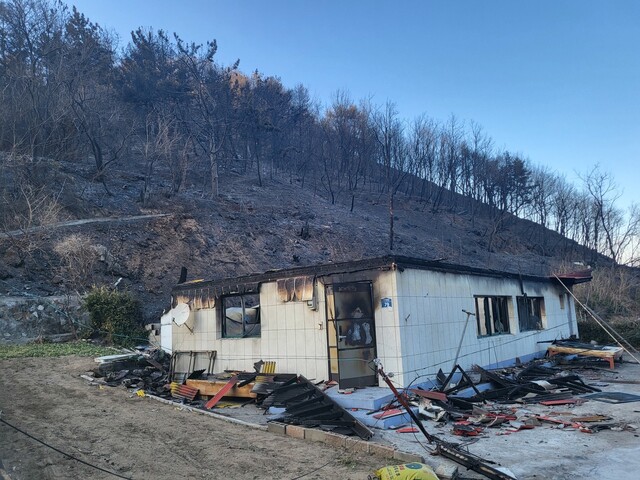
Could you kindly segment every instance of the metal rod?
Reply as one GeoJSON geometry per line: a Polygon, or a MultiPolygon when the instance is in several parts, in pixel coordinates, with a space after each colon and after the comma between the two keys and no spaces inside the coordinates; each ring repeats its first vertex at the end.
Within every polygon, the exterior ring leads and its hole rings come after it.
{"type": "Polygon", "coordinates": [[[461,310],[467,315],[465,323],[462,334],[453,363],[454,368],[457,365],[459,356],[463,342],[469,322],[470,317],[473,316],[475,317],[475,314],[464,309],[461,310]]]}
{"type": "Polygon", "coordinates": [[[377,361],[378,372],[383,379],[385,381],[396,397],[401,405],[403,406],[426,438],[431,444],[434,440],[434,437],[428,433],[421,421],[415,413],[410,407],[408,403],[404,397],[400,394],[384,371],[381,363],[377,361]]]}
{"type": "Polygon", "coordinates": [[[461,451],[456,446],[428,433],[421,421],[410,407],[404,396],[400,394],[385,372],[379,359],[375,359],[374,362],[377,368],[378,373],[393,392],[398,401],[407,411],[427,440],[431,443],[436,443],[437,446],[436,451],[443,456],[471,470],[481,474],[491,480],[515,480],[513,477],[494,468],[487,464],[486,461],[472,454],[461,451]]]}

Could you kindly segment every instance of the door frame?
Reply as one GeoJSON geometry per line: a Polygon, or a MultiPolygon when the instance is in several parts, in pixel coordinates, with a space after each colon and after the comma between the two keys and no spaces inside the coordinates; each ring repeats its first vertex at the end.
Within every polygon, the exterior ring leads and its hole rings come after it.
{"type": "Polygon", "coordinates": [[[329,378],[338,382],[342,388],[373,386],[378,386],[378,381],[377,374],[374,369],[370,375],[365,375],[358,377],[352,377],[341,379],[340,364],[340,351],[372,350],[372,361],[377,355],[377,344],[375,310],[375,306],[373,292],[373,282],[369,280],[363,280],[361,281],[347,281],[325,284],[325,316],[327,335],[327,345],[328,367],[329,378]],[[370,333],[373,337],[373,341],[371,345],[365,345],[361,347],[353,347],[348,349],[340,348],[340,344],[338,322],[352,321],[354,318],[330,318],[330,308],[336,316],[335,287],[349,287],[351,285],[357,285],[361,290],[363,285],[368,285],[367,289],[370,312],[370,317],[364,317],[370,320],[370,333]],[[332,362],[336,363],[337,374],[332,372],[332,362]],[[331,341],[330,337],[333,333],[336,337],[334,342],[331,341]],[[331,350],[335,349],[336,355],[332,359],[331,350]],[[329,305],[331,300],[334,305],[329,305]],[[333,327],[329,324],[333,323],[333,327]]]}

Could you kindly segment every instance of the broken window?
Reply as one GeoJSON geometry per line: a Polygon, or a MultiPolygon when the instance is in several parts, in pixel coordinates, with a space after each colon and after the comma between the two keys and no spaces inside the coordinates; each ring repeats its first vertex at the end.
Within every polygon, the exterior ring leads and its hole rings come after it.
{"type": "Polygon", "coordinates": [[[489,336],[510,333],[510,320],[509,313],[511,301],[511,297],[505,296],[475,296],[476,308],[476,315],[478,331],[478,336],[489,336]]]}
{"type": "Polygon", "coordinates": [[[260,317],[260,301],[259,294],[244,294],[240,295],[226,296],[221,298],[222,326],[222,338],[228,338],[260,337],[261,332],[260,317]]]}
{"type": "Polygon", "coordinates": [[[543,297],[537,297],[521,296],[517,298],[517,303],[520,331],[525,331],[540,330],[544,329],[544,325],[543,320],[546,316],[545,312],[544,299],[543,297]]]}

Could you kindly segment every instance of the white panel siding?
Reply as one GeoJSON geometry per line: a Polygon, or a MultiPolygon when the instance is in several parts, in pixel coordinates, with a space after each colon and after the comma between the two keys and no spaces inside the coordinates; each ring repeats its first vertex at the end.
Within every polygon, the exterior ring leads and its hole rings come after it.
{"type": "MultiPolygon", "coordinates": [[[[392,271],[379,272],[373,279],[373,292],[374,314],[376,329],[376,351],[378,359],[380,359],[386,372],[391,372],[395,373],[400,371],[402,367],[401,346],[400,348],[401,340],[398,327],[399,321],[397,305],[398,303],[397,288],[395,280],[396,272],[392,271]],[[390,298],[392,302],[392,308],[382,308],[381,304],[382,298],[390,298]]],[[[386,384],[379,378],[379,386],[386,386],[386,384]]]]}
{"type": "Polygon", "coordinates": [[[516,297],[522,295],[518,280],[407,269],[397,273],[398,296],[397,303],[401,347],[402,369],[397,371],[405,385],[424,375],[419,382],[433,377],[440,367],[446,374],[451,370],[463,332],[466,319],[463,309],[475,313],[474,295],[495,296],[510,296],[513,309],[510,316],[510,334],[478,337],[476,317],[471,317],[463,340],[458,362],[464,368],[469,368],[474,364],[487,366],[542,352],[546,349],[547,344],[537,344],[538,341],[567,337],[577,330],[571,302],[567,300],[564,311],[560,309],[559,289],[550,283],[524,282],[525,291],[529,297],[544,297],[546,320],[544,330],[520,332],[518,322],[516,297]]]}
{"type": "MultiPolygon", "coordinates": [[[[187,328],[173,326],[173,350],[189,351],[194,350],[217,350],[217,358],[214,370],[219,372],[228,369],[253,371],[253,364],[259,360],[276,361],[276,372],[303,374],[309,378],[328,379],[326,328],[324,321],[324,300],[320,305],[318,311],[312,311],[305,302],[279,302],[275,283],[262,284],[260,294],[261,336],[246,338],[222,338],[218,316],[216,309],[204,309],[193,312],[189,323],[193,323],[193,334],[187,328]]],[[[186,371],[188,364],[188,354],[177,366],[177,371],[186,371]]],[[[318,294],[324,297],[323,286],[318,285],[318,294]]]]}

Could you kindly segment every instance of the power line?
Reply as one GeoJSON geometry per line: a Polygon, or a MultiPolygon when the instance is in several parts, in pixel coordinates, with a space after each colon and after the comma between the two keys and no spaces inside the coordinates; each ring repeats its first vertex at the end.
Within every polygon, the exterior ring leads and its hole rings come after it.
{"type": "Polygon", "coordinates": [[[85,461],[79,458],[67,453],[39,439],[19,428],[0,418],[0,422],[10,427],[26,436],[47,447],[71,459],[81,463],[85,465],[116,477],[127,480],[132,480],[132,478],[123,476],[115,472],[108,470],[85,461]]]}
{"type": "Polygon", "coordinates": [[[297,480],[301,478],[305,477],[325,467],[334,461],[333,459],[330,460],[324,464],[316,468],[315,469],[301,475],[293,478],[293,479],[290,480],[297,480]]]}

